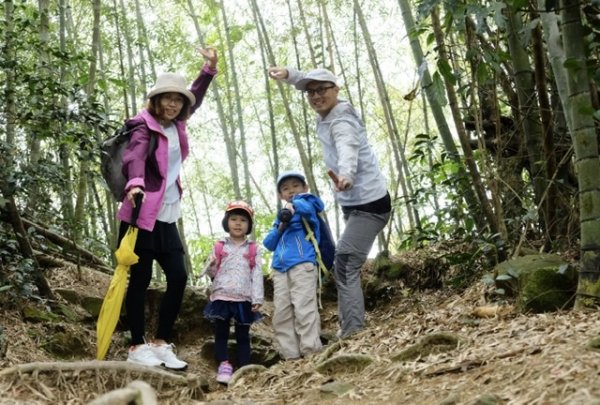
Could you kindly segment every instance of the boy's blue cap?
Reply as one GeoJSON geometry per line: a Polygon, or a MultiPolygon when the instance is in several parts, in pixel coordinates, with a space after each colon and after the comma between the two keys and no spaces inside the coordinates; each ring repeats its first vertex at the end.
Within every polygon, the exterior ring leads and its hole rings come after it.
{"type": "Polygon", "coordinates": [[[304,175],[300,172],[299,171],[289,170],[291,171],[287,171],[280,173],[277,179],[277,189],[278,193],[281,183],[285,180],[289,178],[296,178],[302,181],[303,184],[306,184],[306,179],[304,175]]]}

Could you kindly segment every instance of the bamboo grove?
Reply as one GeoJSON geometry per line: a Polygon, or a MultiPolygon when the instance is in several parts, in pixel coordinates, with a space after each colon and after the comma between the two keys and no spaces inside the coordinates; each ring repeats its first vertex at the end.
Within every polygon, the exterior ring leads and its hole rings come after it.
{"type": "Polygon", "coordinates": [[[278,171],[295,168],[305,171],[311,189],[326,201],[329,219],[337,233],[343,225],[330,190],[314,132],[313,115],[299,93],[267,78],[268,66],[286,65],[307,69],[326,66],[343,80],[342,94],[362,113],[372,143],[385,169],[394,203],[394,217],[379,241],[379,250],[415,249],[444,239],[476,240],[489,262],[502,261],[524,246],[541,251],[563,252],[574,248],[580,252],[580,305],[599,295],[600,184],[596,119],[600,101],[597,92],[599,7],[594,1],[508,0],[504,2],[463,0],[404,0],[380,2],[373,0],[209,0],[205,1],[91,0],[6,0],[2,2],[0,70],[1,95],[0,177],[3,253],[0,282],[14,285],[13,265],[34,282],[42,295],[51,294],[37,266],[34,225],[64,237],[63,247],[109,260],[116,234],[115,203],[106,191],[98,171],[98,143],[126,118],[135,114],[143,105],[145,94],[161,71],[179,71],[192,79],[200,66],[197,48],[213,44],[220,54],[219,73],[202,110],[190,123],[191,155],[184,172],[185,212],[179,227],[188,249],[189,270],[194,274],[206,256],[211,240],[220,233],[219,223],[225,202],[234,198],[249,201],[257,210],[256,239],[269,227],[278,204],[273,185],[278,171]]]}

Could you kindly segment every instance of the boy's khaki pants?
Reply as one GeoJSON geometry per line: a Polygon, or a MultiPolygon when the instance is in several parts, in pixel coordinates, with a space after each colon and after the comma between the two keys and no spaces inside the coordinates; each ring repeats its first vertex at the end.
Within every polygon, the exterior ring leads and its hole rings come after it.
{"type": "Polygon", "coordinates": [[[294,359],[319,350],[323,347],[320,338],[320,316],[318,311],[317,290],[317,279],[318,275],[317,268],[311,263],[300,263],[284,273],[273,271],[274,295],[274,306],[273,327],[276,339],[280,347],[280,353],[284,359],[294,359]]]}

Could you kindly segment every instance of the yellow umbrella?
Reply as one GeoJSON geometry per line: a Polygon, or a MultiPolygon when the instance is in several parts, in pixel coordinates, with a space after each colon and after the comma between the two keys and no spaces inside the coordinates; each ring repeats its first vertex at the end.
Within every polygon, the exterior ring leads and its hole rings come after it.
{"type": "Polygon", "coordinates": [[[136,208],[133,213],[131,223],[125,235],[121,240],[119,247],[115,252],[117,262],[117,266],[102,305],[97,322],[97,354],[96,358],[100,360],[104,359],[110,345],[112,335],[119,319],[127,282],[128,271],[130,266],[137,263],[139,258],[134,252],[135,245],[137,240],[138,230],[135,226],[140,207],[142,194],[140,193],[136,195],[136,208]]]}

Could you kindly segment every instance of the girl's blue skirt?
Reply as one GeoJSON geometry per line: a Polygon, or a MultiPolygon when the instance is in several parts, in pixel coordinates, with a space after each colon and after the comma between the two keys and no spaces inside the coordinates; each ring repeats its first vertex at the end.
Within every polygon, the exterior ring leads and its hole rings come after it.
{"type": "Polygon", "coordinates": [[[249,301],[240,302],[216,300],[207,304],[204,310],[204,316],[209,320],[214,321],[218,319],[226,321],[233,319],[235,323],[243,325],[249,325],[262,319],[260,312],[252,312],[252,305],[249,301]]]}

